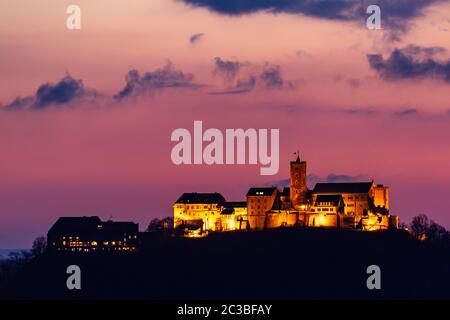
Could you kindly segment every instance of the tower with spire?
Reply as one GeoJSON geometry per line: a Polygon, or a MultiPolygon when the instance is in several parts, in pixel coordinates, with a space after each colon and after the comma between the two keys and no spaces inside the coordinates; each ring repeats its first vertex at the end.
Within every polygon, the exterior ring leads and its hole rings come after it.
{"type": "Polygon", "coordinates": [[[307,195],[306,172],[306,161],[301,161],[299,151],[293,154],[297,155],[296,156],[296,160],[290,162],[290,198],[293,208],[297,210],[304,210],[307,203],[307,195]]]}

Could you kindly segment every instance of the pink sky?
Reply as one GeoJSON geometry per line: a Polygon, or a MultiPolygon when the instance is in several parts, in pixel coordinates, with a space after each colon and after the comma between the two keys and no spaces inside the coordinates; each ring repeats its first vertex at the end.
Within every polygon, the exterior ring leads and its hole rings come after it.
{"type": "Polygon", "coordinates": [[[422,16],[408,21],[411,25],[398,42],[386,41],[389,30],[369,30],[358,22],[340,22],[294,14],[259,13],[236,17],[224,16],[172,0],[94,1],[77,1],[82,11],[82,30],[70,31],[65,28],[65,10],[70,1],[7,1],[0,2],[0,105],[7,105],[17,96],[32,96],[43,83],[57,83],[68,71],[74,79],[82,79],[85,86],[101,95],[91,102],[76,101],[67,107],[0,112],[0,248],[27,248],[35,237],[45,233],[58,216],[81,215],[98,215],[103,219],[134,220],[144,229],[151,218],[172,215],[171,204],[184,192],[221,192],[228,200],[243,200],[249,186],[266,185],[288,177],[293,152],[299,149],[308,166],[309,173],[324,177],[330,174],[354,176],[362,175],[391,187],[391,212],[408,223],[413,215],[425,213],[440,224],[450,228],[449,203],[444,200],[450,191],[450,113],[450,83],[430,78],[395,81],[383,80],[369,65],[366,54],[379,53],[386,57],[396,48],[404,48],[412,44],[422,47],[441,47],[446,49],[435,58],[442,62],[450,60],[449,20],[450,6],[446,3],[425,8],[422,16]],[[177,128],[192,128],[194,120],[202,120],[205,128],[280,128],[280,172],[275,176],[259,176],[259,166],[174,166],[170,159],[170,133],[177,128]],[[159,89],[149,96],[118,102],[110,98],[124,87],[126,73],[133,67],[142,73],[163,67],[169,58],[175,69],[195,75],[194,82],[205,86],[198,89],[159,89]],[[261,71],[268,65],[280,65],[284,82],[292,84],[281,89],[264,89],[258,86],[250,92],[236,95],[211,95],[210,92],[226,90],[227,84],[213,74],[215,57],[244,63],[241,78],[261,71]],[[204,34],[197,43],[191,44],[188,38],[197,33],[204,34]],[[407,109],[416,109],[415,113],[401,115],[407,109]]]}

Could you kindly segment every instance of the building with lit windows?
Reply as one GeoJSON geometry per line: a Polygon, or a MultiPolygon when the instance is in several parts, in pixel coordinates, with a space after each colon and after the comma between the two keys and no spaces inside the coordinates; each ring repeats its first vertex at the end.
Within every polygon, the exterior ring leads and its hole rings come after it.
{"type": "Polygon", "coordinates": [[[78,252],[119,252],[136,251],[139,231],[138,224],[131,222],[116,222],[110,221],[102,222],[97,216],[91,217],[60,217],[57,221],[49,230],[47,236],[47,243],[49,251],[78,252]]]}
{"type": "Polygon", "coordinates": [[[260,230],[270,228],[295,226],[314,227],[343,228],[371,231],[398,228],[398,217],[389,214],[389,188],[371,181],[367,182],[331,183],[317,183],[311,191],[307,186],[307,162],[301,160],[298,153],[296,159],[290,162],[290,185],[281,191],[276,187],[253,187],[249,189],[245,202],[226,202],[224,197],[218,193],[185,193],[174,203],[174,228],[184,230],[184,235],[191,236],[201,236],[213,231],[252,230],[260,230]]]}

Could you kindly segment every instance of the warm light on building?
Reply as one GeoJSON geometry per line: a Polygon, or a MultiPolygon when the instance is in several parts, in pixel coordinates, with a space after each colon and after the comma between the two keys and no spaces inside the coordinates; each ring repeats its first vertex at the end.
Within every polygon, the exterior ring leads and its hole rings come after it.
{"type": "Polygon", "coordinates": [[[97,217],[61,217],[50,229],[47,235],[49,249],[57,251],[84,252],[110,252],[115,250],[120,251],[135,251],[137,244],[137,235],[139,231],[137,224],[130,222],[113,222],[111,221],[103,222],[97,217]],[[126,238],[128,234],[130,238],[128,242],[126,238]]]}
{"type": "Polygon", "coordinates": [[[367,231],[374,231],[398,228],[398,217],[389,214],[389,188],[373,181],[363,182],[327,183],[317,183],[312,190],[308,189],[306,184],[307,170],[306,161],[301,161],[297,152],[297,159],[290,162],[290,185],[281,191],[274,187],[250,188],[247,194],[246,201],[241,203],[233,202],[227,202],[223,196],[217,193],[185,193],[173,204],[174,216],[174,227],[184,232],[184,236],[196,237],[200,234],[238,230],[260,230],[270,228],[296,226],[357,229],[367,231]]]}

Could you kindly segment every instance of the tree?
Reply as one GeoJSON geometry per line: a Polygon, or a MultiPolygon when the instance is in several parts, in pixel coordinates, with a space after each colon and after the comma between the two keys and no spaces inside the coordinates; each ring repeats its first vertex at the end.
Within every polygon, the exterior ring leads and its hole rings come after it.
{"type": "Polygon", "coordinates": [[[45,236],[39,236],[41,237],[37,237],[33,242],[31,252],[32,257],[37,257],[43,255],[46,251],[47,245],[47,241],[45,236]]]}
{"type": "Polygon", "coordinates": [[[447,230],[442,226],[431,220],[428,232],[428,239],[433,242],[440,241],[448,240],[449,235],[447,230]]]}
{"type": "Polygon", "coordinates": [[[165,231],[173,229],[173,217],[166,217],[162,219],[156,218],[152,219],[149,224],[146,231],[148,232],[165,231]]]}
{"type": "Polygon", "coordinates": [[[152,232],[161,230],[162,228],[161,220],[157,218],[155,218],[151,220],[148,226],[146,231],[148,232],[152,232]]]}
{"type": "Polygon", "coordinates": [[[420,214],[420,215],[413,218],[411,224],[410,228],[413,235],[416,239],[421,240],[428,240],[431,242],[442,242],[449,241],[450,237],[449,232],[445,228],[434,221],[430,219],[424,214],[420,214]]]}
{"type": "Polygon", "coordinates": [[[428,217],[424,214],[420,214],[420,215],[413,217],[410,227],[412,233],[415,238],[419,240],[423,240],[427,238],[430,224],[428,217]]]}
{"type": "Polygon", "coordinates": [[[172,217],[166,217],[161,220],[161,221],[165,230],[169,230],[173,229],[174,225],[174,218],[172,217]]]}

